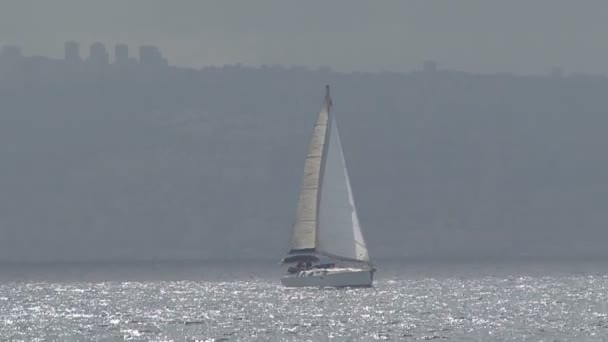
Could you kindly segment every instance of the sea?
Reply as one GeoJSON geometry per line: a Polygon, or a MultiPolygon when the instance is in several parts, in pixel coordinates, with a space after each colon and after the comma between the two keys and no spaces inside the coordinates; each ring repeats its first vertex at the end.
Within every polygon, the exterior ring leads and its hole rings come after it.
{"type": "Polygon", "coordinates": [[[509,261],[380,261],[376,262],[377,271],[374,287],[367,289],[284,289],[279,282],[283,268],[274,261],[97,263],[78,263],[22,265],[0,265],[0,341],[411,341],[426,340],[449,341],[608,341],[608,261],[577,260],[509,261]]]}

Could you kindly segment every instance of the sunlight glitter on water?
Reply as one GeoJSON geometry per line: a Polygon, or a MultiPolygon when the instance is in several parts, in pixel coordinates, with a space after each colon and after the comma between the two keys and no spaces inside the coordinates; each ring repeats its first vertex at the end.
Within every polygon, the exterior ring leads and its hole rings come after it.
{"type": "Polygon", "coordinates": [[[43,282],[6,282],[0,284],[0,337],[18,340],[134,340],[139,341],[158,340],[288,341],[359,340],[421,340],[430,339],[465,340],[561,341],[576,340],[602,341],[608,334],[608,277],[603,275],[556,275],[552,276],[489,276],[464,278],[458,277],[415,277],[407,279],[380,279],[374,289],[289,289],[280,287],[276,279],[259,279],[248,281],[156,281],[47,283],[43,282]]]}

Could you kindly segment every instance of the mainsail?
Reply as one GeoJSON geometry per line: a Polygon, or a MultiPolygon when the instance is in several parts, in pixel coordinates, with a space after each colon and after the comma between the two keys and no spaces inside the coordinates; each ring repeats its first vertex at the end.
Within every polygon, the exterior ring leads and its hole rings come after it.
{"type": "Polygon", "coordinates": [[[327,85],[325,99],[313,129],[313,134],[306,158],[303,177],[292,238],[292,247],[284,262],[296,261],[317,254],[348,261],[369,262],[369,257],[360,226],[349,180],[336,122],[331,113],[332,102],[327,85]]]}

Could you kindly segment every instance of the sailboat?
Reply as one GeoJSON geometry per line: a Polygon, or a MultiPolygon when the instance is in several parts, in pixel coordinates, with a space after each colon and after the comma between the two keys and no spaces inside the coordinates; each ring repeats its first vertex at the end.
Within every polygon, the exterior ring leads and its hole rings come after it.
{"type": "Polygon", "coordinates": [[[371,263],[357,214],[337,126],[336,121],[332,113],[332,102],[327,85],[325,98],[314,127],[306,158],[291,242],[291,249],[281,262],[289,266],[287,272],[280,280],[285,287],[371,287],[375,270],[371,263]]]}

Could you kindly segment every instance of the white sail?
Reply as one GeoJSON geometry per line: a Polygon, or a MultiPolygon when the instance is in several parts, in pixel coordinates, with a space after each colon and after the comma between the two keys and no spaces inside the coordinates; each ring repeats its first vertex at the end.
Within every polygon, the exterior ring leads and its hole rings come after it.
{"type": "Polygon", "coordinates": [[[319,253],[341,259],[354,260],[368,262],[369,258],[365,242],[361,230],[351,188],[337,126],[333,117],[330,113],[329,120],[329,131],[327,145],[325,152],[321,188],[317,229],[317,249],[319,253]]]}
{"type": "Polygon", "coordinates": [[[313,251],[316,247],[316,236],[319,199],[319,193],[320,181],[322,170],[322,159],[326,141],[329,110],[331,103],[327,95],[316,122],[313,130],[313,134],[305,161],[304,174],[302,181],[291,245],[291,253],[302,251],[313,251]]]}
{"type": "MultiPolygon", "coordinates": [[[[290,254],[296,254],[304,252],[320,254],[339,259],[366,262],[370,260],[360,226],[353,198],[337,126],[330,111],[332,104],[328,87],[325,100],[313,130],[313,135],[305,162],[305,170],[303,178],[292,239],[292,246],[290,254]]],[[[293,260],[287,256],[284,261],[293,260]]]]}

